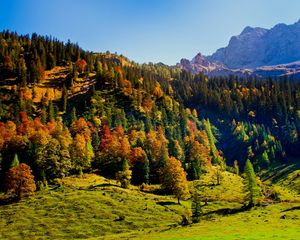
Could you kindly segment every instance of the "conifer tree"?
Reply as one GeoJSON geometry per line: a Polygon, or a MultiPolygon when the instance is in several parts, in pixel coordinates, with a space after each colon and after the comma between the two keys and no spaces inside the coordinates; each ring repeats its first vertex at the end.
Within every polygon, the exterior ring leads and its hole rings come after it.
{"type": "Polygon", "coordinates": [[[239,175],[239,167],[238,162],[236,159],[234,162],[234,170],[237,175],[239,175]]]}
{"type": "Polygon", "coordinates": [[[244,170],[245,176],[245,185],[247,193],[247,197],[248,205],[249,207],[253,207],[256,203],[257,198],[260,196],[261,189],[260,188],[257,183],[256,176],[253,166],[250,160],[248,159],[247,159],[244,170]]]}
{"type": "Polygon", "coordinates": [[[18,166],[19,165],[19,161],[17,153],[16,155],[15,153],[14,158],[10,166],[11,168],[14,167],[18,166]]]}
{"type": "Polygon", "coordinates": [[[76,109],[74,106],[71,113],[71,123],[75,122],[77,120],[76,109]]]}
{"type": "Polygon", "coordinates": [[[192,204],[192,222],[195,223],[199,223],[200,221],[200,219],[202,215],[202,209],[201,205],[200,198],[197,192],[195,191],[194,195],[193,193],[192,204]]]}
{"type": "Polygon", "coordinates": [[[63,112],[66,112],[67,108],[68,95],[68,91],[65,85],[64,85],[62,93],[63,103],[63,112]]]}
{"type": "Polygon", "coordinates": [[[163,168],[166,164],[167,160],[169,157],[168,153],[168,149],[167,146],[163,145],[162,148],[162,152],[161,159],[159,165],[159,166],[163,168]]]}
{"type": "Polygon", "coordinates": [[[215,139],[212,132],[211,127],[210,121],[208,120],[204,120],[204,126],[210,143],[211,151],[213,158],[213,163],[216,164],[220,164],[221,162],[220,155],[219,157],[218,151],[215,144],[215,139]]]}
{"type": "Polygon", "coordinates": [[[48,112],[48,119],[49,121],[53,119],[55,119],[55,113],[53,104],[52,99],[49,103],[48,112]]]}
{"type": "Polygon", "coordinates": [[[44,124],[46,124],[47,120],[47,113],[46,108],[44,105],[41,110],[40,119],[41,117],[41,122],[44,124]]]}
{"type": "Polygon", "coordinates": [[[261,157],[261,160],[263,165],[268,166],[270,162],[269,157],[267,151],[264,151],[261,157]]]}

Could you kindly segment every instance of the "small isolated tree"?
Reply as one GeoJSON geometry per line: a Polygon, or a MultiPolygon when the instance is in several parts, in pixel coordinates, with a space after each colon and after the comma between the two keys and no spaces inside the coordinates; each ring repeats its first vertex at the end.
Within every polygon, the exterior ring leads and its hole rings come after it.
{"type": "Polygon", "coordinates": [[[167,159],[166,164],[162,169],[161,174],[161,179],[162,189],[168,192],[172,193],[176,196],[178,200],[178,204],[180,204],[180,199],[182,199],[186,198],[189,194],[188,183],[186,178],[186,174],[181,164],[181,162],[174,157],[171,157],[167,159]]]}
{"type": "Polygon", "coordinates": [[[15,154],[14,157],[13,161],[12,161],[10,166],[11,168],[19,165],[19,159],[17,154],[15,154]]]}
{"type": "Polygon", "coordinates": [[[5,177],[5,189],[6,193],[10,192],[14,194],[20,199],[25,196],[27,196],[33,194],[36,189],[35,181],[34,180],[34,176],[32,175],[32,171],[29,166],[23,163],[20,164],[20,165],[10,168],[5,177]]]}
{"type": "Polygon", "coordinates": [[[220,185],[224,177],[223,176],[221,168],[218,166],[217,166],[215,170],[215,175],[214,173],[215,177],[214,175],[216,181],[216,185],[220,185]]]}
{"type": "Polygon", "coordinates": [[[123,161],[123,164],[122,168],[123,170],[116,173],[116,179],[121,183],[121,187],[123,188],[127,188],[129,187],[132,174],[132,172],[129,168],[129,165],[126,159],[126,157],[123,161]]]}
{"type": "Polygon", "coordinates": [[[194,195],[193,193],[192,204],[192,222],[195,223],[199,223],[200,221],[201,216],[202,214],[202,210],[201,205],[200,198],[197,192],[195,191],[194,195]]]}
{"type": "Polygon", "coordinates": [[[239,175],[239,165],[237,160],[235,160],[234,163],[234,170],[237,175],[239,175]]]}
{"type": "Polygon", "coordinates": [[[253,207],[254,206],[257,199],[258,198],[260,197],[261,190],[257,183],[255,172],[252,164],[250,160],[248,159],[247,159],[244,170],[245,176],[245,185],[247,193],[247,201],[249,202],[248,205],[249,207],[253,207]]]}

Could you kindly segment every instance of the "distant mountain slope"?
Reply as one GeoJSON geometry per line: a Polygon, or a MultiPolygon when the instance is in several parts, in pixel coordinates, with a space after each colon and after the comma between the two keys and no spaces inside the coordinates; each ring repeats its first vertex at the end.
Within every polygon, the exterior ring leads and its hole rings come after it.
{"type": "Polygon", "coordinates": [[[218,49],[215,53],[210,56],[204,56],[198,53],[192,61],[182,59],[179,65],[186,70],[190,70],[195,73],[202,72],[214,76],[233,74],[238,75],[243,75],[248,74],[262,76],[274,76],[289,75],[294,73],[297,75],[299,67],[299,63],[287,65],[288,63],[292,63],[300,60],[300,20],[292,25],[278,24],[270,29],[246,27],[241,33],[240,35],[231,37],[228,46],[223,48],[218,49]]]}
{"type": "Polygon", "coordinates": [[[219,49],[213,55],[208,57],[209,61],[215,62],[219,62],[223,63],[226,67],[231,68],[244,68],[255,67],[264,65],[263,60],[265,56],[264,51],[266,47],[266,44],[264,39],[268,30],[261,28],[256,28],[246,27],[239,36],[232,36],[227,47],[219,49]]]}
{"type": "Polygon", "coordinates": [[[240,35],[232,37],[227,47],[219,49],[211,56],[207,59],[214,62],[217,61],[222,63],[229,68],[253,68],[265,65],[272,65],[292,62],[300,59],[300,20],[294,24],[290,25],[282,24],[278,24],[269,30],[262,28],[256,28],[246,27],[240,35]]]}

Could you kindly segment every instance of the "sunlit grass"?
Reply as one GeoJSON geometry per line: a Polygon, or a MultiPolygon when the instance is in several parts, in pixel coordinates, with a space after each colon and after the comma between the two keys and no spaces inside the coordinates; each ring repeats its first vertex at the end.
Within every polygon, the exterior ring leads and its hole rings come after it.
{"type": "Polygon", "coordinates": [[[63,186],[56,189],[43,192],[39,192],[34,196],[13,204],[1,206],[0,211],[1,218],[0,223],[0,239],[36,239],[35,238],[69,239],[95,237],[104,236],[110,234],[129,232],[138,230],[142,231],[149,228],[158,228],[162,229],[166,228],[170,225],[177,225],[181,219],[181,214],[185,212],[185,207],[177,204],[174,198],[167,196],[160,196],[144,193],[134,190],[126,190],[114,185],[103,178],[91,174],[91,178],[86,176],[82,178],[68,178],[64,180],[68,183],[73,182],[73,187],[67,186],[63,186]],[[99,186],[94,188],[90,188],[89,182],[99,186]],[[168,205],[161,206],[158,202],[168,202],[168,205]]]}
{"type": "MultiPolygon", "coordinates": [[[[208,200],[207,205],[203,206],[203,216],[200,224],[193,224],[186,227],[181,226],[182,215],[189,215],[191,200],[182,201],[182,205],[178,205],[176,199],[171,196],[165,196],[142,192],[136,186],[130,186],[130,189],[121,189],[116,181],[103,178],[94,174],[87,174],[80,177],[74,176],[58,181],[59,187],[50,186],[49,190],[37,192],[35,196],[7,205],[0,206],[0,239],[145,239],[288,239],[299,239],[300,213],[300,204],[286,202],[263,207],[257,207],[250,211],[243,211],[233,214],[227,212],[228,209],[241,209],[243,196],[242,187],[242,179],[235,174],[225,173],[220,185],[216,185],[210,176],[205,176],[199,181],[190,184],[191,188],[200,184],[199,190],[202,197],[207,196],[208,200]]],[[[152,189],[158,189],[157,185],[152,189]]]]}

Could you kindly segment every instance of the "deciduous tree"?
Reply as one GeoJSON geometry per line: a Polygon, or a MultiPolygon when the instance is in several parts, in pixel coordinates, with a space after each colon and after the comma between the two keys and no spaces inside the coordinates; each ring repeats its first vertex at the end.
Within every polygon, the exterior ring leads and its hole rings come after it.
{"type": "Polygon", "coordinates": [[[32,171],[29,166],[23,163],[22,163],[18,165],[9,169],[10,170],[6,173],[5,182],[5,190],[7,193],[9,192],[14,194],[20,199],[25,196],[31,195],[35,192],[36,188],[34,177],[32,174],[32,171]]]}
{"type": "Polygon", "coordinates": [[[178,203],[180,203],[180,199],[182,199],[186,198],[189,194],[188,183],[186,178],[186,174],[181,164],[181,162],[174,157],[170,157],[169,159],[168,157],[165,167],[162,169],[161,174],[161,184],[162,189],[168,192],[172,193],[177,197],[178,201],[178,203]]]}

